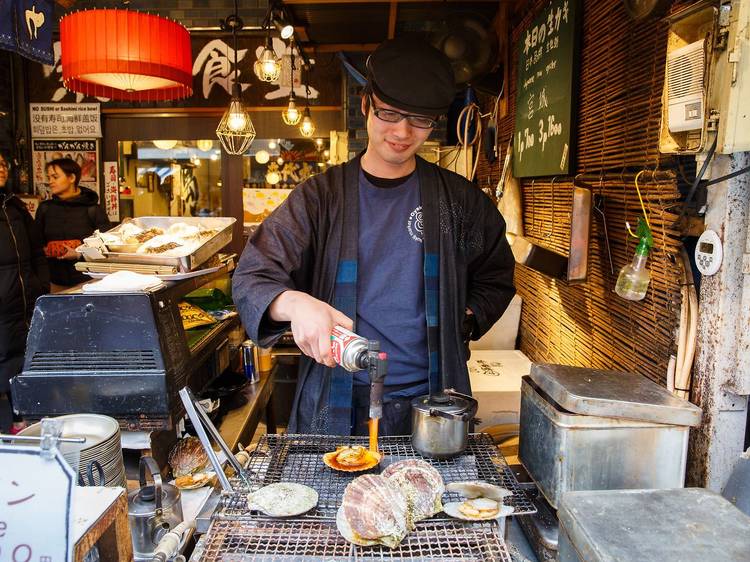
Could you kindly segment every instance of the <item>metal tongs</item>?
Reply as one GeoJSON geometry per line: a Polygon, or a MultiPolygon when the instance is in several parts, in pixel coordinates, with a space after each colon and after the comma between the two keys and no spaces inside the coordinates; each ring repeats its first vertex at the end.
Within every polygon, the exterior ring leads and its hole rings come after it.
{"type": "Polygon", "coordinates": [[[204,410],[188,387],[183,387],[179,393],[188,416],[207,455],[222,487],[225,492],[234,492],[233,488],[224,472],[216,454],[212,448],[209,436],[217,443],[236,473],[248,488],[250,487],[246,472],[224,441],[204,410]]]}

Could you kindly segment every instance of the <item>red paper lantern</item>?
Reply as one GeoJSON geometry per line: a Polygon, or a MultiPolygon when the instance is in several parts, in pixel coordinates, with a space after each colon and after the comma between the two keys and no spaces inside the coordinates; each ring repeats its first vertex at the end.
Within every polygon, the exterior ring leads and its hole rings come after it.
{"type": "Polygon", "coordinates": [[[77,12],[64,16],[60,21],[61,55],[63,83],[70,90],[88,95],[124,101],[161,101],[188,97],[192,95],[192,57],[189,31],[179,23],[159,16],[126,10],[112,9],[94,9],[77,12]]]}

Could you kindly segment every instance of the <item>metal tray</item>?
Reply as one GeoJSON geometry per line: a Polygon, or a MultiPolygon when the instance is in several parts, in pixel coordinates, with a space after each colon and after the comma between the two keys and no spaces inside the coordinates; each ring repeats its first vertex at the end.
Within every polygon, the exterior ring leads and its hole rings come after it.
{"type": "MultiPolygon", "coordinates": [[[[170,257],[148,254],[113,252],[105,250],[82,251],[85,261],[105,261],[119,263],[128,263],[175,266],[181,274],[194,270],[232,241],[232,228],[237,219],[230,217],[139,217],[128,221],[145,229],[156,227],[166,230],[173,224],[180,222],[192,225],[218,230],[217,234],[206,240],[198,247],[189,254],[181,257],[170,257]]],[[[108,232],[117,233],[122,224],[108,232]]]]}

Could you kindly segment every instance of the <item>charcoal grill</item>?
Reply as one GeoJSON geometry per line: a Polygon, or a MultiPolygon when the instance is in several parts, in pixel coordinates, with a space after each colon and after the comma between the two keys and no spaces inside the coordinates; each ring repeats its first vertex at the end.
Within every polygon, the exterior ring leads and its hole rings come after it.
{"type": "Polygon", "coordinates": [[[183,296],[226,272],[226,267],[213,273],[168,284],[155,292],[85,294],[77,290],[39,297],[35,306],[27,342],[27,349],[23,371],[10,382],[14,406],[25,418],[33,419],[45,416],[85,412],[108,415],[118,420],[123,429],[144,431],[171,429],[185,411],[177,393],[184,385],[199,391],[222,371],[229,363],[228,333],[239,324],[235,316],[210,328],[196,341],[190,341],[183,328],[178,305],[183,296]]]}
{"type": "MultiPolygon", "coordinates": [[[[322,455],[342,445],[369,445],[366,437],[351,437],[285,434],[263,436],[252,454],[245,475],[248,484],[238,479],[232,480],[233,492],[223,494],[220,508],[214,515],[211,526],[201,545],[202,550],[192,559],[208,562],[360,560],[501,561],[510,561],[498,521],[462,523],[441,514],[419,523],[398,548],[354,546],[345,541],[336,530],[335,517],[346,487],[359,473],[341,473],[328,468],[322,461],[322,455]],[[310,486],[319,493],[318,507],[303,516],[276,521],[247,508],[247,493],[279,481],[291,481],[310,486]]],[[[507,488],[514,494],[504,502],[513,506],[516,514],[535,513],[534,505],[519,486],[512,472],[487,434],[470,434],[465,453],[451,459],[423,459],[438,470],[446,483],[478,479],[507,488]]],[[[381,465],[370,471],[377,473],[389,463],[409,458],[423,458],[412,449],[409,436],[387,436],[379,438],[379,450],[385,456],[381,465]]],[[[443,502],[460,500],[457,494],[445,492],[443,502]]]]}

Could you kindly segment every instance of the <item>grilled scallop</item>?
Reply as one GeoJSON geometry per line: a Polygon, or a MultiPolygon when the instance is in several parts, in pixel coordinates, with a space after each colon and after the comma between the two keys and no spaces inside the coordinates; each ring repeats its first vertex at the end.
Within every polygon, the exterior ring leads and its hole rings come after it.
{"type": "Polygon", "coordinates": [[[248,495],[248,509],[261,511],[272,517],[287,517],[300,515],[314,508],[318,502],[318,493],[312,488],[301,484],[289,482],[278,482],[264,487],[248,495]]]}
{"type": "Polygon", "coordinates": [[[434,467],[425,461],[417,459],[410,459],[392,463],[382,471],[382,475],[397,484],[408,500],[410,520],[412,524],[430,517],[443,510],[441,498],[445,489],[442,477],[434,467]]]}
{"type": "Polygon", "coordinates": [[[340,532],[348,540],[356,544],[367,544],[373,542],[395,548],[403,539],[409,530],[407,501],[398,486],[385,477],[377,475],[363,475],[353,480],[345,489],[337,518],[337,524],[340,532]]]}
{"type": "Polygon", "coordinates": [[[337,448],[336,451],[327,453],[323,456],[323,460],[326,465],[335,470],[350,472],[355,472],[367,470],[376,466],[383,457],[379,453],[369,450],[361,446],[343,446],[337,448]]]}

